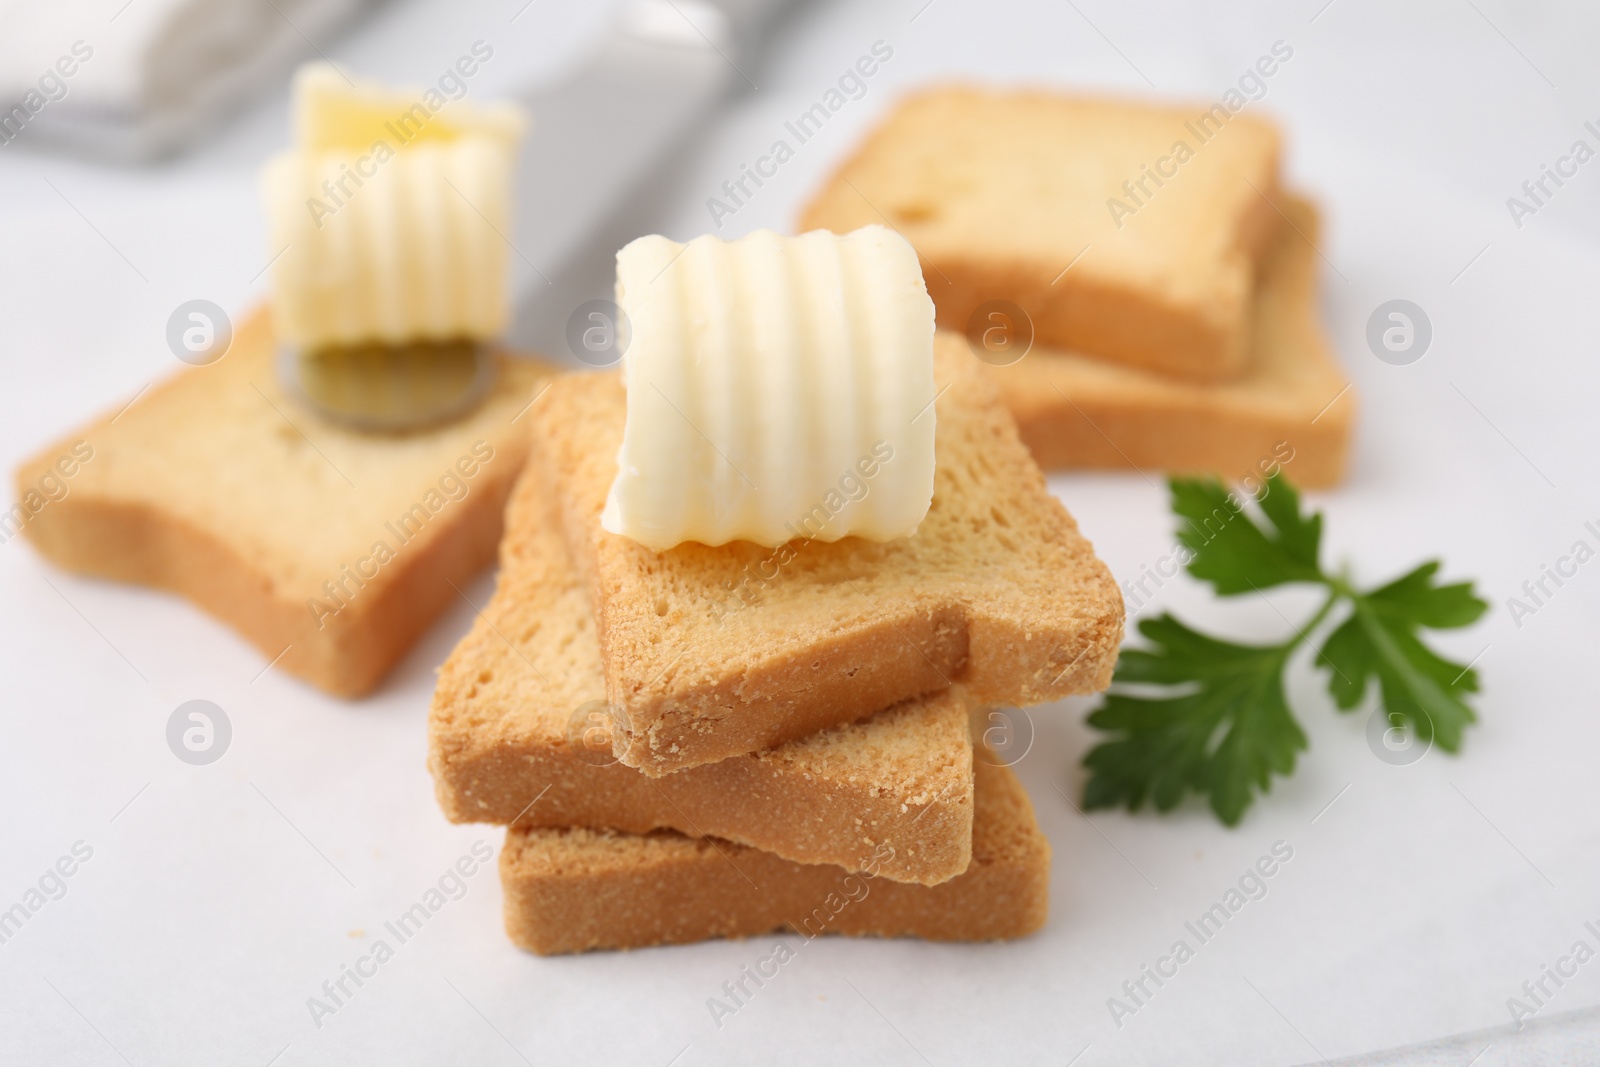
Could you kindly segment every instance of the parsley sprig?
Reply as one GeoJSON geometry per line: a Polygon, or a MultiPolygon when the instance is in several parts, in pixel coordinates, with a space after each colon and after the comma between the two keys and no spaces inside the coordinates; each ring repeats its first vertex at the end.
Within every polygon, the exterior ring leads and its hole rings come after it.
{"type": "Polygon", "coordinates": [[[1279,474],[1265,481],[1252,508],[1214,479],[1170,479],[1169,486],[1190,573],[1226,597],[1292,584],[1320,585],[1328,594],[1319,609],[1281,644],[1247,645],[1206,636],[1166,613],[1138,625],[1150,647],[1123,649],[1107,699],[1089,718],[1090,725],[1110,734],[1083,759],[1091,773],[1084,792],[1085,809],[1125,806],[1136,811],[1148,800],[1160,811],[1172,810],[1190,791],[1204,794],[1223,823],[1236,826],[1258,792],[1270,790],[1272,775],[1289,776],[1307,740],[1288,703],[1284,680],[1287,665],[1337,611],[1341,616],[1316,651],[1315,666],[1326,671],[1330,695],[1341,712],[1358,708],[1375,678],[1382,706],[1392,721],[1449,752],[1458,751],[1464,729],[1476,718],[1465,697],[1480,688],[1476,671],[1437,654],[1420,640],[1419,630],[1460,628],[1475,622],[1488,607],[1468,582],[1444,585],[1435,580],[1441,564],[1432,560],[1379,588],[1359,591],[1344,573],[1330,574],[1320,562],[1322,515],[1301,513],[1297,491],[1279,474]]]}

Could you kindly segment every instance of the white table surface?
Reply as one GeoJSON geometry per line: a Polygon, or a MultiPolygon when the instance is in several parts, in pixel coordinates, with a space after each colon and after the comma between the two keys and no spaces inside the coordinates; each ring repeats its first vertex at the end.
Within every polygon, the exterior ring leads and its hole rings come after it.
{"type": "MultiPolygon", "coordinates": [[[[1043,933],[1015,944],[970,946],[826,939],[810,944],[739,1014],[716,1027],[705,1002],[773,939],[544,960],[516,951],[503,937],[493,868],[484,870],[333,1017],[315,1027],[306,1003],[480,838],[499,849],[499,831],[444,822],[423,763],[432,671],[470,624],[466,608],[444,616],[373,698],[349,704],[313,692],[181,600],[55,572],[19,538],[0,547],[0,815],[0,908],[8,907],[80,840],[94,855],[0,952],[0,1062],[26,1064],[802,1063],[826,1058],[875,1063],[1286,1064],[1329,1058],[1508,1022],[1507,1001],[1600,919],[1600,734],[1594,678],[1600,564],[1591,564],[1518,628],[1504,601],[1600,519],[1595,294],[1600,285],[1600,161],[1589,165],[1518,230],[1504,202],[1600,117],[1593,16],[1500,0],[1383,6],[1370,0],[1299,0],[1205,12],[1154,5],[843,1],[814,5],[788,25],[755,80],[653,191],[661,231],[682,239],[709,228],[703,201],[878,38],[892,43],[895,59],[724,231],[789,226],[802,199],[902,89],[945,75],[1214,98],[1278,38],[1296,50],[1261,102],[1288,125],[1291,176],[1328,208],[1324,311],[1363,404],[1350,481],[1313,499],[1328,515],[1327,551],[1373,581],[1440,554],[1450,576],[1478,578],[1494,606],[1481,624],[1438,643],[1480,667],[1486,688],[1462,755],[1389,767],[1367,749],[1364,714],[1337,715],[1303,662],[1291,687],[1311,748],[1236,830],[1194,805],[1166,816],[1075,812],[1090,700],[1034,709],[1038,742],[1019,767],[1054,849],[1051,920],[1043,933]],[[1279,839],[1295,850],[1263,900],[1250,904],[1135,1016],[1115,1026],[1106,1004],[1279,839]],[[1426,358],[1403,368],[1378,362],[1362,340],[1370,310],[1400,296],[1423,306],[1436,332],[1426,358]],[[211,767],[181,764],[163,737],[169,713],[193,697],[225,707],[235,729],[230,751],[211,767]]],[[[0,150],[0,461],[7,469],[46,440],[174,369],[162,327],[177,303],[200,296],[241,312],[265,290],[255,168],[287,136],[282,89],[190,157],[152,170],[112,170],[9,147],[0,150]]],[[[501,49],[492,84],[572,63],[606,13],[574,3],[479,2],[399,4],[324,50],[356,72],[421,81],[481,36],[501,49]]],[[[1172,528],[1159,478],[1092,474],[1051,480],[1117,574],[1127,576],[1168,551],[1172,528]]],[[[1243,638],[1275,636],[1299,604],[1290,594],[1218,605],[1188,579],[1168,584],[1153,605],[1243,638]]],[[[1557,992],[1547,1013],[1600,1004],[1599,962],[1557,992]]]]}

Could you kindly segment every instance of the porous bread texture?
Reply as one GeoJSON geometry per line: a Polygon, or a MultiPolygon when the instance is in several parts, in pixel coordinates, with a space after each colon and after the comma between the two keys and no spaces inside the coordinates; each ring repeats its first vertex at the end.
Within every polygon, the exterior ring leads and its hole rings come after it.
{"type": "Polygon", "coordinates": [[[754,936],[785,928],[809,937],[825,934],[918,938],[941,941],[981,941],[1022,937],[1041,928],[1047,919],[1050,845],[1038,828],[1029,798],[1009,768],[978,759],[971,864],[964,873],[938,886],[908,885],[821,865],[800,865],[754,849],[662,831],[644,836],[601,831],[512,828],[500,858],[506,930],[514,944],[543,955],[754,936]]]}
{"type": "MultiPolygon", "coordinates": [[[[1119,589],[1067,511],[1049,492],[992,383],[957,334],[935,338],[937,469],[932,507],[915,535],[883,543],[850,538],[831,543],[800,539],[774,550],[740,542],[715,548],[689,543],[658,553],[601,529],[598,517],[613,475],[625,414],[624,390],[614,373],[570,376],[557,379],[534,407],[534,455],[552,489],[569,549],[593,596],[617,756],[654,777],[768,747],[867,715],[903,700],[960,683],[975,704],[1022,706],[1105,688],[1122,634],[1123,606],[1119,589]]],[[[892,477],[892,460],[877,477],[892,477]]]]}
{"type": "Polygon", "coordinates": [[[460,599],[456,589],[494,559],[505,501],[527,455],[526,422],[514,420],[551,368],[532,360],[505,359],[496,389],[482,405],[461,420],[406,435],[368,435],[327,423],[284,392],[274,371],[275,341],[265,308],[241,323],[227,353],[214,364],[183,369],[134,400],[38,452],[16,471],[19,499],[79,440],[93,452],[66,483],[66,494],[25,520],[25,533],[47,559],[70,571],[163,588],[182,595],[236,630],[279,667],[335,695],[354,697],[369,692],[446,606],[460,599]]]}
{"type": "Polygon", "coordinates": [[[799,228],[847,231],[869,222],[883,222],[899,230],[918,251],[941,327],[970,332],[975,311],[988,301],[1011,301],[1031,317],[1036,342],[1200,382],[1231,378],[1246,366],[1256,262],[1282,220],[1268,201],[1278,190],[1280,138],[1273,124],[1248,114],[1228,114],[1226,108],[1166,106],[1028,91],[946,86],[925,90],[902,101],[802,211],[799,228]]]}
{"type": "Polygon", "coordinates": [[[1214,385],[1183,382],[1066,352],[1035,348],[1014,365],[990,368],[1034,458],[1045,468],[1135,468],[1258,480],[1279,466],[1294,483],[1311,488],[1329,487],[1343,479],[1356,415],[1356,397],[1333,354],[1316,310],[1318,212],[1308,200],[1287,196],[1279,204],[1288,221],[1263,264],[1253,315],[1251,358],[1242,378],[1214,385]]]}
{"type": "Polygon", "coordinates": [[[862,870],[869,862],[886,879],[935,884],[965,871],[971,854],[973,771],[965,703],[959,690],[947,690],[782,745],[654,780],[613,759],[603,712],[589,715],[604,699],[604,679],[589,597],[570,560],[537,464],[528,464],[508,506],[498,590],[441,669],[429,721],[429,761],[441,807],[453,822],[513,823],[529,828],[578,826],[643,833],[665,828],[696,837],[709,835],[761,849],[792,861],[862,870]]]}

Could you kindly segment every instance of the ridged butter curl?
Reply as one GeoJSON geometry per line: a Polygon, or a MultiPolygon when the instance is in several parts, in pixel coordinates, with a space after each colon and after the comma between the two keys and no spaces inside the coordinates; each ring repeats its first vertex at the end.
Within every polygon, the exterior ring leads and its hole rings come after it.
{"type": "Polygon", "coordinates": [[[820,230],[793,237],[762,230],[729,242],[706,235],[682,245],[659,236],[640,237],[617,256],[617,299],[629,336],[622,360],[628,411],[616,476],[602,516],[603,527],[660,551],[690,540],[713,546],[741,539],[773,547],[799,538],[830,542],[849,536],[885,541],[913,534],[931,504],[934,478],[935,391],[932,358],[934,315],[916,253],[904,238],[880,225],[841,235],[820,230]]]}
{"type": "Polygon", "coordinates": [[[276,324],[283,340],[300,347],[492,338],[504,330],[508,316],[508,246],[512,170],[522,121],[515,109],[453,101],[432,110],[422,89],[414,95],[369,85],[351,86],[329,66],[311,65],[295,80],[296,148],[270,159],[261,176],[269,223],[276,324]]]}

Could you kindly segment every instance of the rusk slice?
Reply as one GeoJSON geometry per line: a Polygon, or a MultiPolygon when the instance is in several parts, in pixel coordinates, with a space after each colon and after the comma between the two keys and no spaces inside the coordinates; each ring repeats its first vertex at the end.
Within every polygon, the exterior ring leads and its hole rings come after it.
{"type": "Polygon", "coordinates": [[[494,394],[471,415],[447,425],[403,436],[366,435],[328,424],[284,393],[274,372],[275,341],[264,309],[241,324],[226,355],[211,365],[184,369],[134,400],[37,453],[17,470],[19,508],[0,516],[0,530],[9,536],[19,524],[44,556],[68,570],[171,589],[231,626],[279,666],[336,695],[357,696],[369,691],[446,606],[460,599],[455,589],[493,560],[506,497],[527,456],[526,422],[512,422],[550,368],[532,361],[507,359],[494,394]],[[30,513],[30,495],[79,441],[93,454],[64,481],[65,494],[30,513]]]}
{"type": "Polygon", "coordinates": [[[1317,313],[1317,214],[1311,202],[1287,197],[1279,205],[1292,224],[1284,228],[1263,266],[1255,307],[1251,359],[1245,374],[1236,381],[1209,385],[1182,382],[1065,352],[1036,348],[1016,364],[991,369],[1035,459],[1046,468],[1127,468],[1212,473],[1227,478],[1260,478],[1278,465],[1298,484],[1313,488],[1333,485],[1344,476],[1356,410],[1355,397],[1330,348],[1317,313]]]}
{"type": "MultiPolygon", "coordinates": [[[[660,553],[602,530],[598,518],[613,476],[626,409],[622,385],[613,373],[559,377],[534,407],[534,452],[558,503],[568,547],[594,598],[608,701],[615,707],[615,749],[623,762],[656,776],[780,744],[959,682],[978,705],[1026,705],[1106,687],[1122,634],[1123,604],[1114,581],[1062,505],[1050,496],[994,386],[959,335],[939,334],[935,343],[937,469],[932,507],[915,535],[884,543],[848,538],[830,544],[802,538],[773,550],[739,541],[716,549],[690,542],[660,553]]],[[[891,477],[892,461],[877,477],[891,477]]]]}
{"type": "Polygon", "coordinates": [[[664,832],[644,836],[584,830],[510,829],[500,860],[506,929],[513,943],[542,955],[682,943],[720,937],[748,937],[784,928],[811,937],[827,933],[963,942],[1015,938],[1037,931],[1047,919],[1050,846],[1038,827],[1027,795],[1010,769],[979,760],[971,864],[964,874],[937,886],[907,885],[827,866],[800,865],[757,850],[664,832]]]}
{"type": "Polygon", "coordinates": [[[570,561],[536,463],[529,465],[512,496],[501,553],[500,587],[441,670],[430,718],[430,762],[441,807],[453,822],[517,823],[524,828],[579,826],[642,833],[664,828],[751,845],[789,860],[861,870],[871,863],[884,878],[933,884],[965,871],[971,854],[973,773],[965,704],[953,689],[773,748],[654,780],[613,759],[603,711],[604,680],[589,598],[570,561]]]}
{"type": "Polygon", "coordinates": [[[800,228],[845,232],[874,221],[895,227],[918,249],[941,326],[966,332],[989,324],[972,322],[984,303],[1003,300],[1021,307],[1031,318],[1037,341],[1196,381],[1225,380],[1245,367],[1256,262],[1282,221],[1268,200],[1277,190],[1281,139],[1271,123],[1221,106],[1162,107],[1033,91],[995,91],[953,86],[924,91],[902,102],[828,182],[801,215],[800,228]]]}

